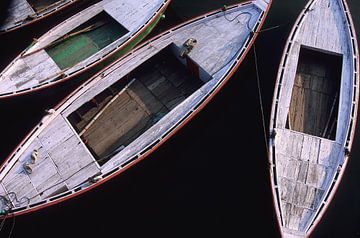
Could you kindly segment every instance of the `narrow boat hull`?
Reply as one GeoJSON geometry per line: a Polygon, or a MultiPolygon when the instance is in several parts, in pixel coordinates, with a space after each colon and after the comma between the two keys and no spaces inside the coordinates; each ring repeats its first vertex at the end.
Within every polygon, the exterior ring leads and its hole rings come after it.
{"type": "Polygon", "coordinates": [[[24,198],[24,203],[13,207],[1,207],[10,215],[17,215],[36,210],[63,201],[92,189],[129,168],[143,159],[173,135],[204,107],[226,83],[244,59],[260,30],[271,4],[263,1],[252,1],[212,12],[191,20],[167,31],[145,42],[96,75],[81,86],[49,113],[8,159],[0,170],[0,182],[3,189],[2,194],[6,199],[11,191],[15,193],[19,199],[24,198]],[[28,182],[36,186],[34,190],[28,182]],[[32,160],[35,153],[37,158],[32,160]]]}
{"type": "Polygon", "coordinates": [[[84,73],[93,74],[115,60],[128,51],[146,37],[162,18],[165,11],[171,1],[169,0],[150,0],[142,3],[142,8],[136,6],[136,2],[124,0],[103,0],[87,8],[71,17],[62,23],[56,26],[35,41],[8,65],[0,74],[0,98],[12,97],[29,93],[47,88],[78,76],[84,73]],[[133,19],[127,20],[127,14],[133,14],[133,19]],[[113,5],[119,6],[116,9],[113,5]]]}
{"type": "Polygon", "coordinates": [[[339,0],[310,0],[299,16],[288,38],[279,68],[274,94],[270,124],[269,156],[271,181],[273,192],[274,204],[282,237],[307,237],[314,229],[320,220],[334,195],[345,169],[351,149],[355,128],[359,93],[358,89],[359,79],[358,71],[359,63],[358,47],[354,28],[346,1],[339,0]]]}
{"type": "MultiPolygon", "coordinates": [[[[30,5],[27,1],[23,0],[14,0],[9,3],[8,9],[8,16],[5,18],[0,26],[0,35],[3,34],[15,31],[28,26],[32,24],[43,20],[52,15],[57,14],[61,12],[67,8],[74,6],[83,1],[79,0],[72,1],[68,0],[64,1],[50,1],[54,2],[43,7],[38,5],[34,6],[30,5]]],[[[34,3],[38,3],[35,0],[34,3]]]]}

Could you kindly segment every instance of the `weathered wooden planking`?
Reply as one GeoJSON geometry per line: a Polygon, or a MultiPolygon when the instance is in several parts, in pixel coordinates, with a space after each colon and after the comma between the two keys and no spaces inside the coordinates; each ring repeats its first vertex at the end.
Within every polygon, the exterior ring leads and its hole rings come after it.
{"type": "Polygon", "coordinates": [[[72,136],[75,134],[73,132],[63,118],[59,115],[52,121],[55,123],[53,123],[43,130],[38,137],[42,144],[44,148],[48,151],[61,144],[67,140],[72,136]]]}
{"type": "MultiPolygon", "coordinates": [[[[164,36],[161,41],[154,42],[138,50],[139,56],[134,60],[134,56],[130,56],[120,62],[124,65],[120,67],[117,64],[107,69],[102,73],[107,78],[101,77],[97,77],[83,89],[83,95],[77,97],[77,100],[71,103],[64,113],[65,116],[68,116],[70,111],[87,101],[118,80],[137,67],[143,62],[153,56],[162,49],[173,43],[179,47],[189,38],[196,38],[198,43],[189,54],[192,59],[200,64],[200,66],[210,74],[219,73],[221,68],[220,63],[214,65],[214,62],[224,62],[230,65],[232,57],[241,49],[248,36],[249,31],[243,26],[242,31],[233,31],[234,27],[239,27],[240,23],[236,24],[235,23],[229,24],[229,21],[221,17],[224,13],[220,13],[216,16],[211,16],[211,22],[209,17],[177,31],[164,36]],[[203,62],[208,62],[209,57],[213,58],[212,65],[203,62]],[[226,45],[223,44],[223,38],[229,39],[226,45]],[[96,83],[97,87],[90,87],[96,83]],[[230,50],[234,51],[229,55],[230,50]],[[228,34],[222,33],[227,31],[228,34]],[[125,72],[123,69],[127,69],[125,72]]],[[[260,12],[258,8],[251,5],[244,8],[244,11],[250,11],[253,15],[251,22],[253,24],[257,21],[260,12]]],[[[236,17],[239,12],[235,11],[230,11],[233,13],[226,13],[229,19],[236,17]]]]}
{"type": "Polygon", "coordinates": [[[148,0],[140,4],[127,0],[109,0],[99,2],[76,14],[53,28],[36,40],[36,42],[15,59],[0,75],[0,95],[17,91],[31,90],[33,87],[44,86],[48,83],[52,83],[55,81],[62,80],[76,72],[83,71],[90,65],[106,57],[111,53],[119,49],[120,46],[132,40],[134,35],[139,31],[149,27],[149,21],[155,18],[155,14],[164,10],[166,1],[164,0],[148,0]],[[135,21],[126,24],[131,27],[129,32],[105,47],[93,54],[89,57],[72,66],[60,71],[58,66],[53,61],[44,50],[55,41],[65,36],[74,29],[98,14],[105,11],[114,11],[114,6],[124,4],[124,9],[121,8],[116,14],[112,12],[112,15],[119,24],[126,22],[124,16],[130,14],[135,21]],[[23,62],[23,58],[27,58],[28,61],[35,62],[47,67],[28,67],[18,62],[23,62]],[[18,70],[24,73],[21,75],[17,74],[18,70]],[[104,9],[104,4],[107,4],[107,10],[104,9]],[[18,84],[11,84],[12,81],[16,81],[18,84]],[[47,57],[43,57],[44,51],[47,57]],[[131,4],[126,2],[132,2],[131,4]]]}
{"type": "Polygon", "coordinates": [[[12,0],[7,10],[7,14],[8,14],[4,21],[0,27],[0,31],[5,30],[14,26],[15,25],[19,24],[29,16],[31,16],[35,14],[34,10],[29,4],[26,0],[12,0]]]}
{"type": "Polygon", "coordinates": [[[145,24],[145,21],[138,21],[145,15],[151,13],[155,13],[159,9],[159,5],[163,4],[163,0],[159,0],[155,1],[151,0],[135,1],[122,0],[116,1],[105,0],[104,3],[104,10],[110,15],[118,22],[130,31],[133,31],[139,28],[139,25],[145,24]]]}
{"type": "Polygon", "coordinates": [[[95,161],[80,139],[70,127],[68,123],[60,116],[58,116],[51,125],[42,132],[38,137],[44,147],[47,151],[50,157],[54,162],[59,172],[66,184],[70,187],[77,185],[92,176],[99,172],[95,161]]]}
{"type": "Polygon", "coordinates": [[[49,30],[46,34],[42,35],[30,49],[26,51],[24,55],[32,53],[47,46],[82,24],[92,18],[96,15],[103,11],[103,1],[101,1],[85,9],[71,17],[66,20],[62,23],[49,30]]]}
{"type": "Polygon", "coordinates": [[[12,203],[15,206],[20,205],[25,206],[23,205],[28,205],[29,201],[30,198],[33,203],[41,199],[36,189],[32,183],[31,180],[26,172],[24,171],[22,162],[19,161],[15,163],[15,164],[12,168],[8,174],[10,176],[6,176],[1,182],[6,192],[5,196],[8,196],[8,194],[14,193],[18,200],[23,202],[23,204],[16,204],[17,202],[12,203]]]}
{"type": "Polygon", "coordinates": [[[168,56],[163,58],[168,62],[162,62],[146,69],[140,69],[134,73],[135,78],[127,85],[125,90],[122,91],[111,100],[108,105],[97,114],[88,126],[86,126],[85,133],[81,136],[98,156],[102,157],[107,155],[116,148],[127,145],[151,126],[156,123],[156,120],[180,103],[189,95],[202,85],[200,80],[194,80],[184,73],[185,68],[178,62],[168,56]],[[175,74],[183,80],[177,80],[177,87],[164,75],[157,69],[167,69],[172,70],[172,81],[175,77],[175,74]]]}
{"type": "Polygon", "coordinates": [[[83,137],[96,154],[97,154],[101,157],[108,154],[108,150],[114,147],[119,147],[125,144],[128,137],[127,135],[130,131],[136,134],[134,126],[139,130],[144,127],[149,119],[149,115],[142,106],[141,108],[138,103],[130,97],[128,93],[125,91],[109,106],[89,129],[84,133],[83,137]]]}
{"type": "MultiPolygon", "coordinates": [[[[39,153],[39,157],[36,161],[35,164],[31,165],[33,172],[29,176],[33,185],[42,198],[45,198],[60,188],[66,186],[63,182],[62,178],[59,173],[57,167],[54,162],[49,156],[48,152],[42,147],[43,146],[39,144],[33,149],[37,149],[39,153]]],[[[31,155],[32,151],[29,151],[31,155]]]]}
{"type": "Polygon", "coordinates": [[[344,159],[348,156],[345,152],[345,147],[351,145],[354,128],[353,123],[355,119],[351,114],[356,115],[358,110],[353,106],[357,106],[359,92],[355,84],[359,84],[357,72],[358,58],[357,43],[350,16],[344,14],[349,14],[345,1],[335,0],[311,0],[300,15],[289,36],[279,69],[274,95],[270,127],[271,132],[276,131],[275,137],[270,140],[271,150],[268,157],[275,169],[271,171],[275,205],[283,237],[306,237],[315,226],[324,212],[322,204],[329,203],[328,199],[334,194],[335,188],[340,180],[335,180],[335,176],[341,175],[344,159]],[[339,109],[337,113],[337,122],[335,126],[336,134],[334,141],[294,131],[290,129],[302,131],[304,127],[309,127],[306,131],[319,130],[314,134],[322,134],[320,128],[326,128],[326,119],[314,117],[311,121],[312,125],[304,125],[305,121],[301,114],[303,110],[307,109],[313,112],[323,111],[325,115],[330,112],[324,107],[334,102],[334,94],[330,97],[324,92],[330,89],[329,85],[323,84],[327,73],[322,69],[313,65],[299,65],[299,54],[302,47],[342,57],[340,90],[338,90],[339,109]],[[308,104],[299,105],[302,99],[311,99],[308,104]],[[290,103],[297,106],[289,111],[290,103]],[[297,69],[304,73],[296,76],[297,69]],[[294,111],[300,113],[300,117],[295,116],[294,111]],[[290,130],[285,129],[287,121],[290,130]],[[306,74],[311,70],[311,76],[306,74]],[[276,193],[281,196],[278,200],[276,193]],[[314,77],[319,80],[313,81],[314,77]]]}
{"type": "Polygon", "coordinates": [[[33,87],[42,82],[38,80],[44,79],[50,75],[48,74],[56,74],[61,72],[60,68],[56,64],[49,56],[44,50],[36,52],[36,60],[32,57],[25,57],[21,58],[15,62],[11,67],[0,76],[1,87],[0,88],[0,94],[8,92],[13,92],[33,87]]]}
{"type": "Polygon", "coordinates": [[[224,23],[224,17],[218,17],[209,22],[203,23],[200,22],[197,26],[183,29],[183,36],[178,35],[174,42],[180,48],[185,41],[187,36],[197,39],[197,45],[189,54],[192,59],[199,64],[200,67],[206,71],[209,75],[213,75],[215,73],[228,63],[230,63],[235,54],[240,50],[248,36],[250,31],[246,26],[249,20],[249,25],[253,26],[258,21],[259,9],[252,6],[245,10],[252,15],[251,19],[248,14],[243,14],[239,16],[237,11],[233,12],[230,11],[226,13],[226,18],[224,23]],[[232,30],[232,29],[240,24],[243,27],[242,32],[232,30]],[[216,50],[212,48],[216,46],[216,50]],[[217,62],[215,66],[213,62],[217,62]],[[218,52],[221,52],[220,56],[218,52]]]}
{"type": "Polygon", "coordinates": [[[138,31],[145,26],[146,23],[153,17],[155,12],[160,10],[160,5],[164,2],[163,0],[159,1],[151,0],[153,1],[147,1],[139,6],[135,5],[132,5],[136,2],[126,3],[130,1],[126,0],[112,0],[105,4],[104,5],[103,9],[109,14],[118,22],[126,28],[129,32],[107,46],[86,59],[70,68],[65,71],[66,75],[69,75],[73,73],[83,69],[88,65],[100,59],[105,55],[107,55],[115,50],[120,46],[131,40],[132,36],[138,31]],[[119,1],[125,4],[123,9],[119,10],[121,11],[114,12],[115,6],[120,5],[119,1]],[[124,15],[129,15],[133,16],[128,20],[136,20],[136,22],[129,23],[124,15]],[[154,9],[147,6],[156,4],[154,9]],[[132,17],[136,16],[136,18],[132,17]],[[125,23],[125,25],[122,24],[125,23]]]}
{"type": "Polygon", "coordinates": [[[7,15],[5,19],[0,26],[0,33],[2,33],[18,29],[24,26],[40,20],[45,18],[45,17],[60,11],[66,7],[79,2],[79,0],[67,0],[51,1],[46,4],[40,8],[34,7],[25,0],[10,0],[10,5],[7,10],[7,15]]]}
{"type": "Polygon", "coordinates": [[[291,47],[288,52],[284,52],[287,58],[283,76],[282,88],[281,90],[278,116],[277,127],[285,127],[287,117],[290,105],[291,98],[301,45],[321,50],[325,52],[331,52],[339,54],[343,56],[342,75],[341,98],[339,108],[339,121],[343,122],[337,124],[337,140],[344,140],[346,129],[347,121],[349,121],[349,104],[352,100],[352,91],[348,89],[352,86],[353,59],[352,48],[349,33],[347,27],[344,27],[345,17],[339,0],[316,0],[312,5],[303,20],[300,24],[299,29],[294,36],[294,38],[289,40],[291,47]]]}
{"type": "MultiPolygon", "coordinates": [[[[131,71],[141,64],[144,61],[135,61],[131,55],[126,61],[125,59],[123,63],[129,71],[118,70],[116,65],[108,68],[101,73],[105,76],[103,77],[98,77],[94,78],[86,87],[77,94],[79,94],[74,101],[70,103],[67,107],[62,113],[64,117],[68,116],[79,107],[93,98],[93,97],[112,85],[114,83],[120,78],[124,77],[127,73],[131,71]],[[94,88],[93,85],[98,85],[94,88]]],[[[150,45],[139,50],[144,52],[142,56],[142,60],[147,60],[153,56],[160,50],[166,47],[166,46],[172,42],[168,42],[168,44],[165,44],[158,47],[154,47],[150,45]]]]}
{"type": "MultiPolygon", "coordinates": [[[[6,191],[3,185],[3,183],[0,183],[0,195],[2,196],[6,196],[6,191]]],[[[2,200],[0,203],[0,209],[6,209],[6,204],[2,203],[4,202],[2,200]]]]}
{"type": "Polygon", "coordinates": [[[17,194],[18,199],[24,198],[30,198],[29,202],[33,203],[40,200],[40,197],[44,199],[60,190],[69,189],[85,181],[90,177],[96,174],[100,171],[91,155],[78,137],[61,116],[58,116],[54,121],[56,122],[49,126],[46,130],[42,131],[39,135],[27,149],[19,160],[15,164],[2,181],[2,183],[7,193],[13,193],[17,194]],[[38,156],[34,164],[30,164],[33,173],[27,173],[24,169],[24,163],[30,163],[33,150],[38,150],[38,156]]]}
{"type": "Polygon", "coordinates": [[[303,69],[298,69],[295,79],[289,110],[288,117],[290,129],[321,137],[325,133],[325,138],[328,138],[328,134],[326,128],[327,122],[330,116],[337,114],[337,109],[335,112],[331,113],[334,101],[336,104],[338,101],[337,93],[334,92],[340,90],[336,84],[338,78],[330,77],[336,74],[331,72],[331,68],[326,72],[326,65],[322,65],[317,62],[310,61],[307,65],[303,64],[303,69]]]}
{"type": "MultiPolygon", "coordinates": [[[[24,156],[13,166],[8,175],[2,182],[3,185],[6,189],[6,193],[1,194],[7,197],[9,193],[15,193],[18,199],[25,203],[21,205],[26,205],[30,202],[38,201],[40,198],[38,191],[38,178],[30,176],[28,174],[23,167],[26,162],[30,162],[30,157],[33,150],[36,149],[40,151],[38,158],[36,162],[32,168],[36,171],[48,159],[45,154],[41,148],[41,145],[36,139],[29,148],[24,152],[24,156]]],[[[45,170],[47,174],[55,174],[51,171],[45,170]]]]}
{"type": "MultiPolygon", "coordinates": [[[[198,110],[198,106],[203,105],[204,100],[222,86],[229,77],[225,77],[245,56],[245,43],[249,43],[253,36],[240,21],[228,28],[229,21],[225,19],[224,12],[219,11],[219,13],[204,17],[187,24],[182,28],[165,33],[162,37],[138,49],[112,66],[108,68],[85,84],[75,92],[53,112],[42,120],[44,124],[39,126],[37,131],[23,144],[20,153],[15,153],[8,162],[10,168],[4,167],[0,175],[3,181],[14,176],[11,167],[21,166],[19,161],[23,161],[28,154],[23,151],[30,151],[36,146],[43,149],[46,153],[42,152],[44,158],[35,170],[44,172],[40,175],[33,174],[38,190],[49,192],[49,188],[40,183],[43,177],[50,187],[55,184],[56,174],[48,161],[53,162],[56,168],[56,172],[62,176],[62,182],[67,186],[61,186],[49,196],[55,201],[60,197],[56,195],[70,197],[80,189],[93,186],[89,179],[100,172],[104,179],[109,171],[116,169],[134,155],[141,155],[146,147],[159,141],[168,133],[178,127],[192,113],[198,110]],[[211,77],[202,79],[204,84],[200,86],[187,85],[187,79],[180,79],[168,72],[160,72],[169,82],[165,84],[161,77],[148,83],[142,78],[137,78],[143,85],[137,89],[129,87],[128,95],[141,107],[145,105],[140,101],[148,95],[143,89],[160,93],[155,98],[160,101],[157,97],[161,98],[162,104],[167,104],[172,110],[155,124],[140,135],[121,151],[116,154],[105,164],[100,169],[91,154],[78,135],[65,118],[85,103],[133,70],[167,46],[171,46],[178,54],[179,50],[176,45],[180,45],[190,37],[196,37],[200,43],[196,47],[205,48],[207,38],[199,33],[189,31],[186,35],[184,31],[196,26],[205,27],[204,21],[209,23],[208,27],[211,34],[207,37],[220,37],[231,35],[226,45],[234,52],[229,53],[220,43],[215,45],[209,54],[221,61],[215,61],[212,66],[209,62],[200,75],[204,76],[211,76],[207,71],[212,72],[211,77]],[[171,85],[184,92],[187,98],[176,106],[172,97],[165,92],[174,92],[171,85]],[[228,26],[223,28],[216,25],[212,25],[213,21],[228,26]],[[218,34],[222,28],[230,33],[222,35],[218,34]],[[71,189],[68,193],[59,194],[67,189],[71,189]],[[77,169],[76,174],[72,174],[73,168],[77,169]],[[198,89],[193,93],[189,95],[194,89],[198,89]],[[51,168],[43,171],[41,168],[51,168]],[[238,32],[237,35],[232,33],[233,31],[238,32]],[[222,61],[224,65],[218,65],[222,61]],[[219,17],[223,21],[218,21],[219,17]],[[139,89],[141,93],[136,93],[139,89]]],[[[264,13],[254,4],[241,5],[240,5],[227,12],[231,17],[243,12],[252,12],[252,18],[250,26],[254,31],[259,30],[259,26],[264,20],[264,13]]],[[[144,111],[149,112],[158,106],[152,103],[144,111]]],[[[193,60],[199,52],[193,51],[189,55],[193,60]]],[[[196,60],[203,60],[207,59],[205,54],[196,60]]],[[[27,207],[25,211],[36,209],[27,207]]],[[[44,200],[46,205],[52,201],[44,200]]],[[[195,66],[201,63],[195,61],[195,66]]],[[[14,179],[14,185],[18,185],[14,179]]]]}
{"type": "Polygon", "coordinates": [[[308,224],[306,219],[304,222],[304,216],[314,216],[316,213],[321,200],[325,194],[327,188],[337,170],[339,153],[342,151],[341,145],[333,141],[323,139],[309,135],[284,129],[277,128],[275,142],[275,153],[277,173],[277,179],[280,183],[281,202],[283,209],[283,218],[290,222],[284,225],[291,229],[299,230],[304,229],[308,224]],[[294,210],[302,211],[299,217],[290,211],[294,210]]]}
{"type": "MultiPolygon", "coordinates": [[[[217,74],[222,75],[223,71],[227,70],[234,60],[234,55],[240,52],[248,35],[246,27],[242,32],[238,32],[238,35],[219,33],[220,29],[232,31],[231,27],[220,27],[219,19],[222,19],[222,24],[228,26],[229,21],[221,17],[215,16],[212,20],[204,24],[201,21],[194,26],[190,26],[192,30],[185,29],[176,33],[176,37],[171,34],[166,35],[161,42],[154,42],[147,46],[139,49],[137,56],[138,60],[134,60],[135,55],[132,55],[102,73],[102,76],[97,77],[82,90],[83,92],[74,98],[78,98],[68,106],[64,112],[64,116],[75,110],[80,105],[87,101],[120,78],[126,75],[126,72],[132,71],[135,68],[142,62],[150,57],[173,42],[180,46],[188,38],[192,37],[197,39],[198,43],[192,52],[188,55],[201,65],[201,62],[206,60],[209,55],[217,59],[217,61],[213,61],[213,65],[202,65],[206,70],[211,71],[214,75],[213,80],[211,80],[162,119],[160,125],[155,125],[145,132],[117,155],[110,161],[103,166],[104,173],[124,162],[142,148],[158,138],[167,130],[173,126],[203,97],[209,93],[219,82],[220,78],[216,77],[217,74]],[[224,37],[226,35],[230,35],[228,45],[229,49],[224,51],[223,44],[215,39],[224,37]],[[216,38],[212,41],[213,45],[211,54],[205,54],[202,47],[210,49],[206,43],[209,38],[216,38]],[[214,62],[221,62],[225,62],[222,68],[214,62]],[[203,29],[209,29],[205,35],[203,29]],[[97,87],[90,86],[96,82],[97,87]],[[226,51],[232,50],[231,54],[226,51]],[[121,67],[116,66],[121,64],[121,67]],[[217,51],[217,57],[215,57],[217,51]]],[[[259,9],[253,6],[251,6],[243,10],[252,12],[253,16],[251,23],[254,25],[259,14],[259,9]]],[[[234,11],[226,15],[230,19],[236,17],[238,12],[234,11]]],[[[241,21],[236,24],[245,24],[241,21]]],[[[236,25],[231,26],[236,28],[236,25]]]]}

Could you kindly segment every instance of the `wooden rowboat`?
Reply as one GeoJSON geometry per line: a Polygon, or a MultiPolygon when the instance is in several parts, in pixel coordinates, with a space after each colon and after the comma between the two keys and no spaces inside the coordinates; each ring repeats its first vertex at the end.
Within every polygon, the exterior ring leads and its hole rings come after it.
{"type": "Polygon", "coordinates": [[[270,125],[269,156],[271,180],[275,207],[279,225],[283,237],[305,237],[309,236],[321,219],[335,193],[348,161],[353,141],[357,114],[359,92],[358,88],[359,82],[359,58],[357,41],[353,23],[347,4],[345,0],[310,0],[299,16],[290,34],[285,47],[279,69],[274,94],[270,125]]]}
{"type": "Polygon", "coordinates": [[[19,0],[11,0],[7,10],[6,16],[4,20],[0,26],[0,34],[6,33],[12,31],[19,29],[23,27],[44,19],[49,16],[60,12],[66,8],[76,4],[83,0],[19,0]]]}
{"type": "Polygon", "coordinates": [[[17,215],[47,206],[75,196],[99,185],[127,169],[147,156],[177,131],[207,104],[237,69],[251,47],[265,19],[271,3],[260,0],[255,0],[211,12],[177,26],[145,42],[87,81],[48,114],[28,136],[8,159],[0,169],[0,193],[4,202],[0,208],[4,213],[17,215]]]}
{"type": "Polygon", "coordinates": [[[104,67],[110,60],[120,56],[128,51],[143,39],[155,26],[161,18],[165,10],[170,3],[170,0],[143,0],[139,1],[127,0],[102,0],[71,17],[62,23],[56,26],[46,33],[24,51],[6,67],[0,75],[0,98],[8,97],[26,93],[45,88],[72,78],[77,75],[86,71],[88,72],[102,61],[104,67]]]}

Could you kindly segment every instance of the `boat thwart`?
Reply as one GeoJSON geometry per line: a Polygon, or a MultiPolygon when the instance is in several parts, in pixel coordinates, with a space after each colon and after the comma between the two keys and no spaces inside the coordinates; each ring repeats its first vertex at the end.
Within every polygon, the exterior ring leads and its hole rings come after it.
{"type": "Polygon", "coordinates": [[[308,237],[320,221],[332,199],[343,175],[351,150],[356,123],[359,92],[359,56],[356,36],[350,13],[345,0],[310,0],[298,18],[288,38],[279,68],[274,94],[270,125],[269,156],[271,180],[275,207],[279,226],[283,237],[308,237]]]}

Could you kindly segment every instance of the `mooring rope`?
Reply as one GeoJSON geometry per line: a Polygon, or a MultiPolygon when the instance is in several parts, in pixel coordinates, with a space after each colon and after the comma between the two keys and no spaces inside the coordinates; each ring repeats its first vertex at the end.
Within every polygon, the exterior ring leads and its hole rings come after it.
{"type": "MultiPolygon", "coordinates": [[[[10,238],[13,232],[15,226],[16,218],[15,220],[15,215],[13,215],[13,220],[11,228],[8,235],[8,238],[10,238]]],[[[0,232],[2,231],[6,220],[7,220],[9,212],[8,212],[2,220],[1,224],[0,225],[0,232]]]]}
{"type": "Polygon", "coordinates": [[[10,232],[9,233],[8,238],[10,238],[14,229],[16,220],[15,218],[15,214],[13,217],[13,221],[10,232]]]}
{"type": "Polygon", "coordinates": [[[4,217],[1,222],[0,227],[0,233],[2,230],[4,225],[9,213],[6,213],[4,217]]]}
{"type": "Polygon", "coordinates": [[[261,110],[262,124],[264,136],[265,144],[267,152],[268,152],[268,141],[267,137],[266,128],[265,118],[263,105],[261,89],[260,81],[257,58],[256,48],[255,43],[253,45],[254,57],[256,74],[257,84],[259,98],[260,110],[261,110]]]}
{"type": "Polygon", "coordinates": [[[237,23],[241,23],[239,19],[238,18],[239,16],[244,15],[248,15],[249,17],[246,23],[246,25],[248,29],[248,30],[252,32],[252,30],[250,26],[250,21],[253,15],[249,12],[242,12],[237,15],[232,19],[227,18],[226,10],[226,6],[224,6],[224,18],[230,22],[234,21],[235,19],[239,22],[237,23]]]}
{"type": "Polygon", "coordinates": [[[260,33],[275,29],[283,26],[285,24],[280,24],[278,25],[274,25],[276,26],[266,28],[258,31],[256,31],[256,33],[260,33]]]}
{"type": "MultiPolygon", "coordinates": [[[[266,149],[268,152],[268,141],[267,137],[266,128],[265,118],[263,104],[261,89],[259,73],[257,56],[255,43],[253,43],[253,47],[255,63],[256,76],[257,80],[257,85],[259,98],[260,110],[261,110],[262,124],[264,137],[266,149]]],[[[284,25],[284,24],[277,25],[263,29],[258,31],[254,31],[250,26],[250,21],[253,16],[250,12],[243,12],[237,15],[232,19],[228,19],[226,15],[227,6],[225,5],[223,8],[224,14],[224,18],[230,22],[234,21],[236,18],[239,24],[240,22],[241,21],[237,18],[241,15],[245,14],[250,16],[247,20],[246,24],[248,29],[249,29],[251,34],[253,34],[257,33],[257,34],[268,31],[276,29],[284,25]]]]}
{"type": "MultiPolygon", "coordinates": [[[[11,208],[9,208],[5,210],[4,217],[3,217],[1,222],[0,225],[0,233],[3,230],[4,226],[5,223],[9,215],[11,208]]],[[[8,236],[8,238],[10,237],[14,227],[15,222],[14,221],[10,232],[8,236]]],[[[15,220],[15,216],[13,216],[14,218],[15,220]]],[[[1,197],[3,197],[2,195],[1,197]]]]}
{"type": "MultiPolygon", "coordinates": [[[[3,217],[1,222],[0,225],[0,232],[3,230],[5,222],[9,216],[10,213],[14,206],[20,205],[21,206],[24,202],[24,200],[27,204],[27,206],[30,202],[30,198],[29,198],[25,196],[19,199],[18,198],[15,192],[8,192],[10,193],[6,193],[6,196],[2,195],[0,195],[0,200],[2,203],[2,208],[4,217],[3,217]],[[13,203],[16,202],[16,204],[13,203]]],[[[13,230],[15,226],[15,215],[13,215],[13,221],[10,232],[9,233],[8,238],[11,237],[13,230]]]]}

